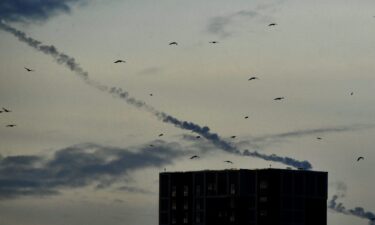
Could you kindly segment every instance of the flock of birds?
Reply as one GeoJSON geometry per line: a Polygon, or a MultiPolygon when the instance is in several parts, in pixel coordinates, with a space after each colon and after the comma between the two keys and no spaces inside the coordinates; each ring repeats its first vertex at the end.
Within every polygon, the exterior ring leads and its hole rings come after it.
{"type": "MultiPolygon", "coordinates": [[[[113,62],[113,63],[117,64],[122,63],[126,63],[126,61],[121,59],[118,59],[113,62]]],[[[249,81],[259,80],[259,78],[260,77],[252,76],[248,78],[248,82],[249,81]]],[[[273,99],[275,101],[280,101],[285,99],[284,95],[273,99]]],[[[174,41],[168,43],[168,45],[171,46],[173,45],[178,46],[178,42],[174,41]]],[[[4,113],[3,112],[7,113],[11,112],[11,111],[5,108],[1,108],[3,109],[0,113],[4,113]]],[[[191,160],[201,158],[197,155],[194,155],[190,157],[191,160]]],[[[24,69],[28,72],[33,72],[34,70],[27,67],[24,67],[24,69]]],[[[275,26],[278,24],[276,23],[271,23],[267,25],[270,27],[275,26]]],[[[357,161],[364,160],[364,158],[365,157],[361,156],[357,158],[357,161]]],[[[220,42],[216,41],[209,41],[210,44],[217,44],[220,42]]],[[[13,124],[9,124],[5,126],[8,127],[14,127],[17,125],[13,124]]],[[[228,160],[227,160],[223,163],[233,164],[233,162],[228,160]]],[[[162,137],[164,134],[162,133],[158,135],[158,137],[162,137]]],[[[202,137],[198,135],[197,137],[196,135],[196,139],[200,139],[202,137]]],[[[318,140],[322,140],[322,137],[317,137],[316,139],[318,140]]],[[[235,139],[236,137],[237,136],[232,136],[229,138],[235,139]]],[[[244,119],[248,119],[249,117],[250,116],[245,116],[244,119]]],[[[351,97],[354,93],[355,92],[350,92],[351,97]]],[[[148,146],[153,147],[155,146],[151,144],[148,146]]],[[[153,96],[152,92],[148,95],[153,96]]]]}

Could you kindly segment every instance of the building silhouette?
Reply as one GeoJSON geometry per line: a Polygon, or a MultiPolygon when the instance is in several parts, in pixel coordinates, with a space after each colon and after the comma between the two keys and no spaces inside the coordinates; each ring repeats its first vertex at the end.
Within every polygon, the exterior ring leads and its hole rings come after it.
{"type": "Polygon", "coordinates": [[[235,170],[180,172],[168,172],[160,173],[159,206],[159,225],[327,225],[327,193],[328,173],[300,170],[266,169],[250,170],[240,169],[235,170]]]}

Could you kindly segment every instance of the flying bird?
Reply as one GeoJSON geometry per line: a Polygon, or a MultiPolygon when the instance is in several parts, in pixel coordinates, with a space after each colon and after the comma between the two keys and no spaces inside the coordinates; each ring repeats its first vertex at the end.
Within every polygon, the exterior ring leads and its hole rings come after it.
{"type": "Polygon", "coordinates": [[[271,23],[267,26],[276,26],[278,24],[274,23],[271,23]]]}
{"type": "Polygon", "coordinates": [[[11,111],[5,108],[2,108],[4,112],[8,112],[6,113],[10,112],[11,112],[11,111]]]}
{"type": "Polygon", "coordinates": [[[201,137],[199,135],[195,137],[198,139],[201,137]]]}
{"type": "Polygon", "coordinates": [[[360,156],[362,157],[358,157],[357,160],[357,161],[364,160],[364,157],[360,156]]]}
{"type": "Polygon", "coordinates": [[[148,95],[153,96],[153,94],[151,93],[148,95]]]}
{"type": "Polygon", "coordinates": [[[283,100],[285,98],[283,97],[278,97],[276,98],[273,99],[277,101],[279,100],[283,100]]]}
{"type": "Polygon", "coordinates": [[[15,127],[17,125],[13,124],[8,124],[10,125],[6,125],[6,127],[15,127]]]}
{"type": "Polygon", "coordinates": [[[113,63],[117,63],[115,64],[120,63],[126,63],[126,61],[122,60],[117,60],[113,63]]]}
{"type": "Polygon", "coordinates": [[[224,161],[224,162],[229,164],[233,164],[233,162],[228,160],[224,161]]]}
{"type": "Polygon", "coordinates": [[[160,137],[164,135],[162,132],[161,134],[157,135],[160,137]]]}
{"type": "Polygon", "coordinates": [[[199,156],[195,155],[189,158],[192,159],[199,158],[199,156]]]}
{"type": "Polygon", "coordinates": [[[249,81],[259,79],[258,77],[251,77],[247,80],[249,81]]]}
{"type": "Polygon", "coordinates": [[[315,139],[322,140],[322,138],[320,137],[318,137],[315,139]]]}
{"type": "Polygon", "coordinates": [[[236,136],[231,136],[232,139],[236,138],[236,136]]]}
{"type": "Polygon", "coordinates": [[[351,97],[354,93],[352,92],[350,93],[351,97]]]}
{"type": "Polygon", "coordinates": [[[169,45],[178,45],[178,43],[176,42],[170,42],[169,45]]]}
{"type": "Polygon", "coordinates": [[[219,42],[216,41],[211,41],[208,43],[215,44],[219,42]]]}
{"type": "Polygon", "coordinates": [[[3,113],[3,111],[0,111],[0,113],[3,113]]]}
{"type": "Polygon", "coordinates": [[[25,67],[24,68],[27,72],[31,72],[35,70],[25,67]]]}
{"type": "Polygon", "coordinates": [[[149,147],[154,147],[154,145],[150,144],[149,147]]]}
{"type": "Polygon", "coordinates": [[[250,117],[248,116],[243,117],[246,119],[247,119],[250,117]]]}

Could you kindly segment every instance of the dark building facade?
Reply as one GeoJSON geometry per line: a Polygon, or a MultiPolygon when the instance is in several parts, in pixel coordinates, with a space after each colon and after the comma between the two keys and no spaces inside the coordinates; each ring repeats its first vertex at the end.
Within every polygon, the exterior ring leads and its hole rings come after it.
{"type": "Polygon", "coordinates": [[[160,174],[159,205],[159,225],[327,225],[327,202],[328,174],[324,172],[297,170],[269,169],[249,170],[239,169],[241,170],[206,171],[184,172],[165,172],[160,174]]]}

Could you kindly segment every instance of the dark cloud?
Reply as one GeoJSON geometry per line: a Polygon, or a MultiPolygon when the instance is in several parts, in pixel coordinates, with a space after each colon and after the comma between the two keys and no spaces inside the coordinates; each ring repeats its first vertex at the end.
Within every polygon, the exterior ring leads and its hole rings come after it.
{"type": "Polygon", "coordinates": [[[363,207],[355,207],[351,209],[346,208],[341,202],[337,202],[337,201],[339,198],[339,196],[338,195],[334,195],[330,201],[328,203],[328,208],[332,210],[333,212],[340,213],[347,215],[354,216],[360,218],[365,219],[369,221],[368,224],[371,225],[375,225],[375,215],[374,213],[370,211],[366,211],[363,207]]]}
{"type": "MultiPolygon", "coordinates": [[[[52,158],[47,158],[40,156],[15,156],[3,157],[0,161],[0,198],[6,198],[17,197],[27,195],[47,195],[58,194],[62,188],[68,188],[83,187],[92,184],[96,184],[104,186],[108,186],[112,183],[136,170],[139,170],[150,167],[161,167],[171,163],[177,158],[191,153],[188,151],[183,151],[179,144],[175,143],[164,143],[165,144],[156,146],[150,150],[147,146],[133,149],[127,149],[104,146],[93,144],[83,144],[73,146],[59,150],[54,154],[52,158]]],[[[132,189],[128,187],[127,191],[136,191],[135,187],[132,189]]]]}
{"type": "Polygon", "coordinates": [[[25,22],[40,21],[44,21],[60,13],[70,13],[72,4],[79,2],[86,2],[86,0],[0,0],[0,19],[12,22],[25,22]]]}

